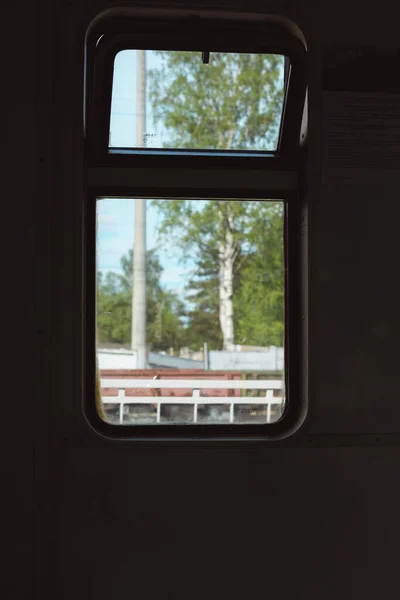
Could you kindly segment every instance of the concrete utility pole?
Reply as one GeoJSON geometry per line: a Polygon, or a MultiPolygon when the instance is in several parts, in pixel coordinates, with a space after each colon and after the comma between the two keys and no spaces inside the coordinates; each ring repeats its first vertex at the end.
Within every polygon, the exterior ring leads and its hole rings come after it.
{"type": "MultiPolygon", "coordinates": [[[[146,255],[146,199],[135,199],[135,206],[134,256],[133,269],[132,312],[132,334],[131,345],[137,356],[137,369],[147,369],[146,311],[147,274],[146,255]]],[[[145,50],[137,50],[137,74],[136,119],[136,147],[141,148],[145,146],[146,106],[146,61],[145,50]]]]}

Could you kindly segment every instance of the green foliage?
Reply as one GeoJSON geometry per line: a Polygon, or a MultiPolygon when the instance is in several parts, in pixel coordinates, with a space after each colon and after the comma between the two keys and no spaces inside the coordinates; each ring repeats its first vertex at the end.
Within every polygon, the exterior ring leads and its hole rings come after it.
{"type": "MultiPolygon", "coordinates": [[[[284,314],[283,205],[277,202],[257,202],[246,200],[177,200],[155,201],[161,216],[160,239],[164,246],[174,246],[179,251],[181,262],[194,261],[195,267],[185,289],[185,303],[174,294],[163,289],[160,284],[161,266],[153,250],[148,253],[147,337],[155,350],[163,350],[187,345],[199,350],[207,341],[210,349],[221,349],[223,344],[219,310],[220,300],[219,284],[221,247],[226,246],[227,232],[233,236],[232,256],[233,314],[235,342],[239,344],[267,346],[283,344],[284,314]]],[[[155,123],[160,123],[168,136],[165,147],[216,149],[274,149],[277,143],[283,100],[283,56],[211,53],[210,65],[203,65],[200,52],[159,52],[162,66],[149,72],[150,99],[155,123]]],[[[100,342],[130,343],[131,330],[132,251],[121,260],[123,275],[108,273],[106,277],[98,276],[98,330],[100,342]]]]}
{"type": "MultiPolygon", "coordinates": [[[[185,289],[185,302],[159,284],[162,268],[154,250],[148,251],[147,324],[147,337],[154,350],[168,350],[171,346],[176,349],[186,345],[199,351],[207,341],[210,349],[222,349],[222,336],[219,319],[218,229],[215,224],[226,207],[218,201],[195,202],[183,201],[164,201],[159,203],[165,216],[162,222],[162,235],[174,244],[180,243],[182,263],[195,256],[195,267],[185,289]]],[[[234,308],[235,342],[239,344],[264,346],[283,345],[284,321],[283,203],[278,202],[258,202],[241,200],[234,204],[236,224],[241,226],[236,235],[237,251],[234,274],[234,308]]],[[[131,302],[133,254],[131,250],[121,261],[122,275],[110,272],[104,277],[99,271],[97,300],[99,342],[129,344],[131,333],[131,302]]]]}
{"type": "Polygon", "coordinates": [[[159,232],[162,243],[177,247],[181,252],[181,260],[184,264],[190,259],[194,260],[196,265],[186,289],[186,298],[190,307],[188,311],[188,340],[192,347],[198,349],[207,341],[211,349],[222,349],[222,338],[219,320],[219,285],[218,250],[224,234],[223,222],[228,206],[234,217],[235,259],[233,277],[233,296],[235,339],[236,344],[263,346],[275,345],[282,346],[284,334],[284,260],[283,227],[284,219],[282,202],[241,200],[225,202],[211,200],[207,201],[171,200],[172,201],[154,201],[162,216],[159,232]]]}
{"type": "Polygon", "coordinates": [[[253,228],[251,233],[252,251],[246,258],[241,272],[240,283],[234,297],[235,321],[235,329],[237,337],[237,343],[249,345],[264,346],[274,345],[283,347],[284,339],[284,258],[283,228],[284,220],[282,202],[258,203],[257,211],[254,215],[253,228]]]}
{"type": "Polygon", "coordinates": [[[159,201],[155,200],[153,204],[158,210],[161,216],[161,223],[158,231],[162,243],[168,243],[182,249],[181,261],[186,262],[191,256],[194,249],[198,257],[213,261],[218,270],[218,253],[220,245],[225,242],[226,231],[228,226],[227,222],[230,217],[233,221],[232,231],[234,235],[237,255],[239,254],[241,245],[248,241],[248,235],[251,225],[248,220],[248,201],[212,200],[169,200],[159,201]]]}
{"type": "MultiPolygon", "coordinates": [[[[104,277],[99,271],[97,281],[97,311],[98,343],[110,343],[129,344],[131,339],[132,289],[133,267],[133,251],[131,250],[121,259],[122,275],[110,272],[104,277]]],[[[162,268],[153,249],[147,252],[147,338],[148,342],[154,350],[167,350],[171,346],[175,348],[185,344],[185,329],[181,318],[185,315],[183,302],[172,292],[164,290],[160,283],[162,268]]]]}
{"type": "Polygon", "coordinates": [[[222,346],[222,335],[220,327],[219,318],[218,279],[218,272],[217,263],[210,258],[201,259],[200,258],[190,280],[185,289],[187,302],[189,306],[187,332],[188,344],[192,349],[197,350],[202,349],[205,341],[207,342],[209,350],[219,350],[222,346]]]}
{"type": "Polygon", "coordinates": [[[275,149],[277,141],[284,94],[283,81],[283,57],[274,55],[235,54],[212,52],[210,56],[210,64],[203,65],[200,53],[175,51],[156,53],[161,57],[162,63],[161,67],[150,71],[150,95],[155,123],[161,122],[171,136],[166,146],[188,148],[229,149],[275,149]]]}
{"type": "MultiPolygon", "coordinates": [[[[186,290],[190,308],[188,315],[188,338],[194,347],[199,347],[206,340],[212,348],[222,348],[222,337],[219,319],[219,279],[220,249],[226,242],[227,231],[233,235],[233,314],[235,343],[265,346],[283,344],[284,324],[284,261],[283,238],[283,204],[276,202],[253,202],[246,200],[168,200],[155,203],[161,215],[160,240],[179,248],[182,263],[195,259],[196,267],[186,290]]],[[[169,136],[166,147],[217,149],[274,149],[277,143],[283,100],[283,58],[275,55],[263,55],[211,53],[210,65],[202,64],[200,53],[182,52],[159,52],[163,66],[150,72],[150,95],[155,123],[161,122],[169,136]]]]}

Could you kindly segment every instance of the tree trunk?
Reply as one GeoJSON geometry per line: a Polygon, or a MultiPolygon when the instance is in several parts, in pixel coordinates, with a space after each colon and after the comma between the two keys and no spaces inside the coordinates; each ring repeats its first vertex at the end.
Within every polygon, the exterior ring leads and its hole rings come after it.
{"type": "Polygon", "coordinates": [[[235,245],[234,238],[231,226],[231,220],[228,216],[229,225],[225,231],[224,240],[220,245],[219,252],[219,312],[221,329],[223,337],[223,350],[234,351],[234,333],[233,310],[233,283],[235,252],[235,245]]]}

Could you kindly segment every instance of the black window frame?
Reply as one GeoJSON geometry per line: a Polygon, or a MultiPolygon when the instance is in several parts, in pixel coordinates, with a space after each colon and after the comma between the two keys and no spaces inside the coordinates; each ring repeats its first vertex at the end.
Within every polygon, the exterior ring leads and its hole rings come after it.
{"type": "Polygon", "coordinates": [[[168,21],[155,14],[134,14],[99,20],[88,32],[85,51],[85,104],[84,127],[85,134],[86,188],[84,197],[83,234],[82,250],[84,259],[83,337],[84,379],[83,409],[89,423],[100,435],[117,440],[186,440],[192,439],[272,441],[284,438],[298,430],[307,415],[306,375],[304,368],[307,349],[305,330],[307,273],[303,237],[301,230],[305,212],[302,184],[306,158],[304,123],[307,85],[306,66],[306,49],[302,41],[273,19],[246,20],[207,16],[173,16],[168,21]],[[154,198],[217,198],[267,200],[284,200],[285,207],[285,410],[280,420],[272,424],[180,425],[115,425],[104,422],[97,413],[95,403],[96,318],[94,309],[96,302],[96,201],[101,197],[154,198]],[[245,151],[212,151],[168,149],[155,151],[151,148],[115,149],[109,150],[109,131],[114,58],[121,49],[148,49],[199,50],[205,39],[208,51],[254,52],[284,54],[290,61],[279,142],[276,152],[245,151]],[[233,176],[237,180],[232,188],[233,176]]]}

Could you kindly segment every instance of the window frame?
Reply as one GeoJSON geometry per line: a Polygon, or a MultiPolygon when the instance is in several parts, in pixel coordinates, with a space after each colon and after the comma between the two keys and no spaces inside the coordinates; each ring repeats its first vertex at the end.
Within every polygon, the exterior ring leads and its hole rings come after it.
{"type": "MultiPolygon", "coordinates": [[[[204,19],[216,37],[222,30],[227,34],[240,32],[243,47],[249,52],[257,51],[248,40],[258,40],[260,35],[269,36],[269,43],[263,46],[263,53],[283,53],[290,58],[289,84],[283,109],[280,142],[276,152],[194,151],[178,150],[126,149],[122,152],[109,152],[109,113],[111,108],[112,70],[115,55],[123,43],[131,48],[140,48],[139,41],[148,39],[147,48],[156,49],[150,38],[160,36],[157,44],[165,49],[177,31],[182,31],[182,20],[172,20],[174,26],[165,30],[165,23],[153,18],[108,19],[87,37],[86,53],[85,116],[86,191],[84,197],[83,236],[84,275],[83,332],[84,382],[83,407],[86,418],[94,429],[105,437],[118,440],[186,440],[190,439],[272,441],[284,438],[297,430],[304,421],[307,411],[304,374],[301,366],[304,362],[304,326],[305,310],[303,289],[307,281],[301,231],[304,204],[301,190],[302,174],[305,162],[305,148],[299,144],[306,96],[305,49],[291,34],[284,34],[276,25],[269,22],[250,24],[243,35],[243,22],[233,24],[221,19],[204,19]],[[96,300],[96,201],[100,197],[155,198],[217,198],[267,200],[282,200],[285,204],[285,374],[286,400],[284,413],[278,422],[269,424],[179,425],[115,425],[104,422],[97,413],[94,399],[95,395],[96,319],[94,308],[96,300]]],[[[229,47],[224,44],[224,50],[241,51],[236,42],[229,47]]],[[[187,35],[198,32],[197,25],[186,29],[187,35]]],[[[211,51],[216,48],[208,34],[207,39],[211,51]]],[[[172,49],[192,49],[178,47],[176,43],[172,49]]]]}
{"type": "MultiPolygon", "coordinates": [[[[170,19],[167,24],[164,19],[153,18],[109,19],[104,25],[91,31],[86,43],[85,86],[86,90],[85,115],[85,131],[89,155],[96,161],[108,163],[112,156],[118,155],[116,148],[109,152],[109,133],[114,63],[117,53],[127,49],[182,50],[200,52],[204,50],[202,40],[206,39],[211,51],[241,52],[284,55],[290,60],[287,76],[287,89],[283,104],[281,125],[277,150],[272,152],[264,151],[207,150],[207,157],[240,157],[244,158],[267,157],[285,157],[295,159],[299,140],[297,132],[303,115],[303,103],[298,99],[305,95],[306,83],[306,49],[300,40],[270,21],[252,22],[246,26],[242,21],[230,21],[225,19],[205,18],[170,19]],[[168,35],[164,32],[168,24],[168,35]],[[227,38],[234,41],[225,42],[227,38]]],[[[172,156],[179,153],[180,149],[167,149],[156,153],[151,149],[123,149],[125,155],[158,156],[162,161],[166,155],[172,156]]],[[[200,150],[185,150],[185,155],[196,155],[200,150]]]]}

